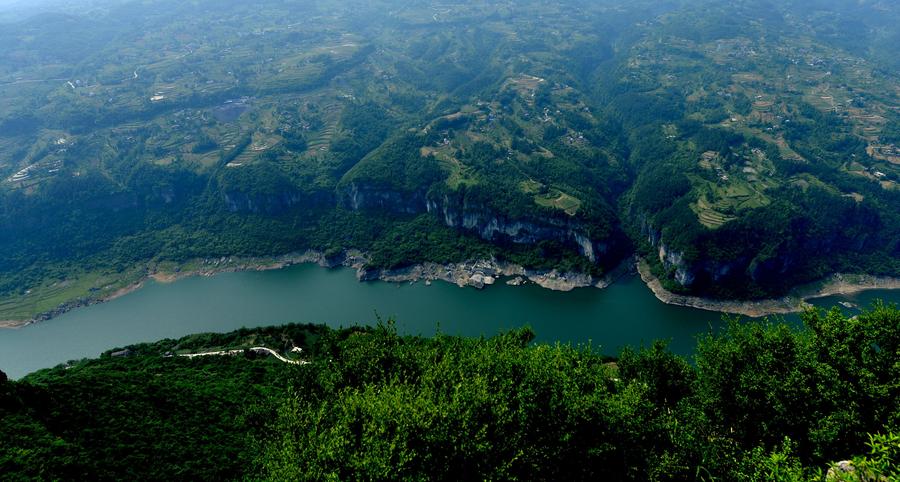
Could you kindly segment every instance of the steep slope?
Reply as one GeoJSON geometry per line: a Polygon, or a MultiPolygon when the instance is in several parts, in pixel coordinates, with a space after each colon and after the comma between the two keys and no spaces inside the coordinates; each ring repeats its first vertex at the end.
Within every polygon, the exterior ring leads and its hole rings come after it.
{"type": "Polygon", "coordinates": [[[0,319],[55,310],[60,298],[91,298],[123,283],[122,274],[213,256],[267,256],[312,248],[333,253],[354,248],[403,262],[403,252],[378,253],[390,237],[423,226],[452,242],[407,251],[407,262],[461,260],[475,252],[489,256],[557,260],[595,274],[607,271],[635,251],[646,257],[670,290],[727,298],[769,297],[837,271],[896,276],[900,273],[900,76],[889,54],[900,14],[892,2],[823,1],[814,4],[764,1],[572,2],[548,5],[531,1],[475,3],[442,8],[416,3],[260,2],[254,9],[235,1],[206,5],[165,2],[96,10],[88,33],[72,16],[12,23],[2,34],[12,48],[0,54],[0,87],[5,94],[0,114],[0,292],[0,319]],[[56,24],[72,31],[72,47],[58,51],[46,31],[56,24]],[[98,53],[77,64],[68,51],[98,53]],[[87,273],[101,281],[91,286],[75,282],[87,273]]]}

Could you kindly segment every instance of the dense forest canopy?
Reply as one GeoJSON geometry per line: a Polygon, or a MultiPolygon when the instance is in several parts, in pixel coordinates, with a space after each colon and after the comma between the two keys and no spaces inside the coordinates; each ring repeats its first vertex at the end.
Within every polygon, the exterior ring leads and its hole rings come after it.
{"type": "Polygon", "coordinates": [[[267,256],[314,249],[330,253],[361,249],[376,268],[492,256],[535,267],[606,273],[635,252],[646,258],[668,289],[725,298],[767,297],[836,272],[900,275],[900,71],[896,54],[900,10],[896,2],[835,0],[776,2],[761,0],[577,1],[482,1],[442,5],[413,1],[170,1],[93,0],[48,2],[0,11],[0,319],[28,318],[75,298],[98,297],[157,266],[220,256],[267,256]],[[423,228],[433,234],[427,246],[404,237],[423,228]]]}
{"type": "Polygon", "coordinates": [[[595,347],[535,344],[528,328],[480,339],[438,335],[432,339],[398,336],[389,321],[376,327],[335,330],[320,326],[299,325],[241,330],[226,334],[204,334],[111,350],[100,357],[37,372],[15,382],[0,376],[0,472],[5,480],[156,480],[173,479],[216,480],[249,479],[286,480],[402,479],[407,480],[724,480],[821,481],[836,461],[850,461],[857,471],[840,480],[897,480],[900,464],[900,310],[880,304],[851,319],[837,310],[805,313],[803,328],[768,322],[732,323],[720,332],[702,336],[691,360],[673,354],[661,343],[621,352],[616,358],[601,356],[595,347]],[[231,354],[189,357],[183,355],[225,350],[231,354]],[[281,354],[282,360],[255,348],[264,346],[281,354]]]}

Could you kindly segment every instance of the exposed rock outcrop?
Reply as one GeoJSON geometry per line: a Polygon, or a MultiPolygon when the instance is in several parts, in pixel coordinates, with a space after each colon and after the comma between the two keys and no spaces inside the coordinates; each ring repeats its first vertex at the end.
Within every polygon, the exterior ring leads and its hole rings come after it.
{"type": "Polygon", "coordinates": [[[251,193],[235,190],[222,192],[223,200],[227,209],[232,212],[247,212],[267,214],[278,214],[300,206],[311,208],[332,205],[334,201],[334,197],[330,192],[322,191],[311,193],[305,193],[293,190],[286,190],[278,192],[264,193],[251,193]]]}
{"type": "Polygon", "coordinates": [[[692,260],[682,251],[675,249],[665,241],[662,231],[654,227],[646,218],[642,216],[640,227],[642,236],[652,247],[656,248],[658,259],[665,269],[679,285],[685,288],[690,288],[696,285],[700,279],[708,283],[718,283],[731,276],[740,275],[746,271],[749,260],[742,257],[726,261],[719,261],[710,259],[692,260]]]}
{"type": "Polygon", "coordinates": [[[469,205],[463,200],[452,199],[448,196],[430,198],[423,192],[403,192],[350,182],[338,190],[339,202],[346,208],[356,210],[377,209],[406,214],[431,213],[443,221],[446,226],[471,232],[488,241],[506,241],[518,244],[533,244],[543,241],[554,241],[570,245],[593,263],[608,261],[608,265],[615,264],[616,260],[605,260],[612,252],[610,241],[593,239],[587,234],[589,229],[583,222],[564,218],[530,218],[514,219],[482,206],[469,205]]]}
{"type": "Polygon", "coordinates": [[[683,287],[699,293],[707,292],[713,287],[727,285],[740,288],[754,285],[768,289],[775,293],[788,291],[791,287],[815,280],[796,275],[814,272],[819,266],[810,267],[806,258],[802,253],[815,253],[817,257],[824,258],[843,249],[866,250],[868,237],[865,233],[848,236],[839,231],[813,236],[802,230],[773,246],[737,239],[738,231],[722,233],[714,231],[707,232],[693,240],[680,240],[681,245],[691,242],[694,252],[690,255],[674,246],[672,242],[673,233],[655,227],[646,215],[636,216],[641,237],[654,248],[669,277],[683,287]],[[705,245],[720,252],[715,256],[702,250],[705,245]],[[722,252],[730,252],[727,258],[722,252]]]}
{"type": "Polygon", "coordinates": [[[683,253],[676,251],[667,249],[666,245],[660,241],[658,252],[659,259],[667,269],[674,269],[674,278],[681,286],[688,287],[694,283],[696,276],[692,270],[688,267],[683,253]]]}
{"type": "Polygon", "coordinates": [[[517,265],[489,260],[480,260],[448,264],[426,263],[395,269],[374,269],[356,265],[358,279],[362,281],[375,281],[402,282],[422,280],[431,281],[440,280],[456,284],[461,287],[474,287],[480,289],[493,284],[501,277],[514,277],[512,285],[522,285],[527,280],[544,288],[559,291],[568,291],[582,287],[595,287],[602,288],[607,286],[628,269],[628,263],[623,263],[619,269],[602,278],[595,278],[584,273],[562,272],[557,270],[545,271],[527,269],[517,265]]]}
{"type": "Polygon", "coordinates": [[[339,189],[338,195],[340,204],[346,208],[354,210],[381,209],[396,213],[411,214],[426,212],[425,194],[420,192],[408,193],[366,185],[355,182],[351,182],[339,189]]]}
{"type": "Polygon", "coordinates": [[[426,202],[427,211],[438,216],[448,226],[473,232],[483,239],[491,241],[506,240],[520,244],[533,244],[543,241],[555,241],[571,245],[592,262],[598,262],[610,253],[610,246],[607,240],[593,240],[586,233],[587,227],[577,221],[569,219],[546,218],[542,219],[511,219],[480,206],[470,206],[464,202],[455,202],[446,196],[438,200],[430,199],[426,202]]]}
{"type": "Polygon", "coordinates": [[[852,461],[844,460],[836,463],[826,472],[825,482],[859,481],[860,482],[887,482],[891,480],[888,476],[882,475],[873,470],[864,468],[858,469],[852,461]]]}

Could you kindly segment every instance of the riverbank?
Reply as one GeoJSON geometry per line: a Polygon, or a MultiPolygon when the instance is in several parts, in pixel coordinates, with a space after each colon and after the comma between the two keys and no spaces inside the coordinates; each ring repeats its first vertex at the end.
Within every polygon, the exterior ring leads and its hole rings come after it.
{"type": "Polygon", "coordinates": [[[443,281],[462,287],[471,287],[482,289],[506,278],[508,284],[518,285],[530,283],[555,291],[570,291],[577,288],[588,287],[605,288],[617,279],[630,271],[633,261],[627,259],[607,275],[599,278],[582,273],[553,270],[534,270],[515,264],[486,259],[444,264],[428,262],[395,269],[368,268],[369,258],[363,251],[351,250],[339,256],[329,257],[318,251],[311,250],[301,254],[293,254],[267,260],[223,258],[215,262],[206,261],[199,267],[174,271],[157,271],[148,276],[156,281],[166,283],[190,276],[212,276],[219,273],[242,271],[261,271],[279,269],[298,264],[312,263],[327,268],[345,267],[355,270],[357,279],[362,282],[379,281],[394,283],[443,281]]]}
{"type": "Polygon", "coordinates": [[[198,259],[181,265],[173,264],[163,264],[148,266],[143,275],[132,280],[122,280],[124,286],[111,293],[98,296],[85,296],[64,303],[49,311],[41,313],[29,320],[13,320],[0,322],[0,328],[19,328],[34,323],[51,319],[78,308],[111,301],[143,287],[148,279],[160,283],[170,283],[193,276],[210,276],[232,272],[276,270],[299,264],[313,263],[326,268],[346,267],[355,270],[359,281],[383,281],[392,283],[445,281],[463,287],[485,288],[505,277],[508,284],[519,285],[530,283],[555,291],[570,291],[577,288],[588,287],[604,288],[629,271],[632,263],[627,261],[604,277],[599,278],[581,273],[552,270],[546,271],[529,269],[515,264],[498,262],[492,259],[443,264],[435,263],[424,263],[396,269],[374,269],[366,267],[369,260],[364,252],[353,250],[330,257],[319,251],[309,250],[305,252],[266,258],[245,258],[229,257],[198,259]]]}
{"type": "Polygon", "coordinates": [[[386,270],[382,269],[368,269],[363,266],[356,266],[358,280],[363,281],[412,282],[424,281],[428,283],[435,281],[443,281],[462,287],[471,287],[482,289],[506,278],[505,283],[516,286],[531,283],[553,291],[570,291],[574,289],[587,287],[604,288],[608,286],[620,277],[628,273],[633,262],[627,260],[603,277],[595,277],[582,273],[553,270],[546,271],[529,269],[519,265],[491,260],[478,260],[450,264],[425,263],[397,269],[386,270]]]}
{"type": "Polygon", "coordinates": [[[120,297],[142,288],[144,284],[144,280],[142,279],[136,282],[128,283],[124,287],[117,289],[110,294],[92,297],[89,296],[72,299],[61,304],[49,311],[42,312],[30,319],[24,320],[6,320],[0,321],[0,329],[17,329],[31,324],[49,320],[78,308],[84,307],[113,300],[120,297]]]}
{"type": "Polygon", "coordinates": [[[781,298],[743,301],[729,300],[720,300],[674,293],[665,289],[658,278],[652,274],[650,267],[644,260],[637,260],[636,268],[642,280],[651,290],[659,301],[669,304],[757,318],[767,316],[800,312],[809,307],[808,300],[837,295],[847,295],[875,289],[900,289],[900,278],[880,277],[865,275],[834,274],[822,281],[794,288],[787,296],[781,298]]]}
{"type": "Polygon", "coordinates": [[[321,257],[305,253],[301,255],[294,254],[271,258],[221,258],[196,260],[180,265],[173,264],[151,265],[136,269],[140,274],[123,278],[114,283],[121,286],[108,293],[77,296],[55,307],[51,310],[42,312],[29,319],[0,321],[0,329],[15,329],[55,318],[75,309],[111,301],[143,288],[147,280],[163,283],[170,283],[180,279],[195,276],[213,276],[220,273],[246,271],[260,271],[278,269],[294,264],[317,261],[321,257]]]}
{"type": "Polygon", "coordinates": [[[131,282],[122,279],[124,286],[111,293],[94,297],[84,297],[64,303],[52,310],[38,315],[29,320],[0,321],[0,329],[14,329],[54,318],[74,309],[113,300],[139,289],[150,279],[159,283],[168,283],[194,276],[213,276],[219,273],[275,270],[298,264],[313,263],[326,268],[346,267],[355,270],[358,281],[382,281],[392,283],[406,283],[442,281],[460,286],[481,289],[502,281],[515,286],[531,283],[549,290],[566,291],[588,287],[605,288],[623,276],[636,272],[661,303],[753,317],[800,312],[807,306],[806,300],[835,295],[844,295],[872,289],[900,289],[900,278],[836,274],[821,282],[796,288],[787,296],[777,299],[744,301],[712,299],[674,293],[666,290],[643,261],[629,258],[608,274],[598,278],[583,273],[529,269],[522,266],[490,259],[443,264],[429,262],[396,269],[381,269],[367,268],[368,258],[364,252],[352,250],[337,256],[330,257],[319,251],[309,251],[268,258],[240,258],[230,257],[199,259],[180,265],[172,264],[154,265],[147,268],[144,275],[131,282]]]}

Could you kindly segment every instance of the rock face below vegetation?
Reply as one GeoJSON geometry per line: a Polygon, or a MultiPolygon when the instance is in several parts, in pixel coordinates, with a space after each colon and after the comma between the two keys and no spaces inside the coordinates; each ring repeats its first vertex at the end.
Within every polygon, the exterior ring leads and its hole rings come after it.
{"type": "Polygon", "coordinates": [[[551,241],[570,246],[593,263],[609,267],[615,266],[622,259],[613,259],[621,256],[622,249],[618,249],[625,235],[608,239],[595,239],[589,235],[589,226],[568,216],[520,219],[503,215],[483,206],[468,205],[465,201],[445,196],[438,199],[431,199],[421,192],[405,192],[389,189],[381,189],[355,182],[351,182],[340,188],[337,197],[340,204],[346,208],[354,210],[385,210],[401,214],[416,214],[429,213],[440,219],[447,226],[475,234],[484,240],[520,244],[535,244],[545,241],[551,241]]]}
{"type": "Polygon", "coordinates": [[[493,212],[483,207],[454,203],[448,196],[440,200],[429,200],[426,204],[426,210],[442,219],[445,225],[475,233],[483,239],[493,241],[505,239],[517,244],[533,244],[543,241],[554,241],[573,246],[579,253],[595,263],[599,262],[611,251],[608,240],[593,240],[586,234],[587,228],[579,223],[570,219],[511,219],[493,212]]]}
{"type": "Polygon", "coordinates": [[[333,205],[334,199],[330,192],[322,191],[311,193],[303,193],[293,189],[285,189],[274,192],[250,193],[235,189],[223,191],[222,200],[229,211],[260,214],[278,214],[301,205],[306,209],[333,205]]]}
{"type": "Polygon", "coordinates": [[[421,280],[431,281],[440,280],[456,284],[461,287],[474,287],[480,289],[495,284],[500,277],[515,277],[506,283],[517,286],[530,282],[551,290],[568,291],[581,287],[606,287],[613,281],[613,275],[602,278],[596,278],[582,273],[560,272],[556,270],[546,271],[533,270],[509,263],[501,263],[494,260],[480,260],[461,263],[451,263],[447,264],[427,263],[396,269],[370,269],[362,267],[357,267],[357,276],[362,281],[379,280],[393,282],[411,282],[421,280]]]}

